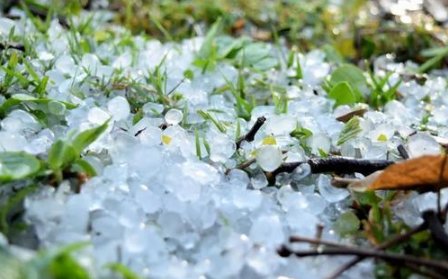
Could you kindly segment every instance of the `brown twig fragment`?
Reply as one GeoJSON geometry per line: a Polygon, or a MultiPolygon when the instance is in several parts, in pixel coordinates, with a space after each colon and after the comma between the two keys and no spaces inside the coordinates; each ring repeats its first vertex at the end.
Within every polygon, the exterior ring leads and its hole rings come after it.
{"type": "Polygon", "coordinates": [[[358,110],[352,111],[346,114],[340,116],[335,119],[337,120],[345,123],[347,122],[355,116],[363,116],[367,111],[367,109],[360,109],[358,110]]]}
{"type": "Polygon", "coordinates": [[[448,263],[446,262],[439,261],[422,258],[394,253],[390,253],[376,250],[370,250],[359,248],[353,248],[346,246],[339,247],[335,248],[329,248],[321,250],[312,250],[294,251],[286,246],[282,246],[278,251],[278,254],[283,257],[289,257],[290,255],[294,255],[298,257],[320,256],[325,255],[331,256],[340,255],[353,255],[368,258],[366,257],[370,257],[380,259],[398,265],[402,266],[407,263],[413,264],[419,266],[423,266],[437,270],[444,274],[448,274],[448,263]]]}
{"type": "Polygon", "coordinates": [[[23,45],[13,45],[0,43],[0,50],[14,49],[17,50],[24,52],[25,50],[25,46],[23,45]]]}
{"type": "Polygon", "coordinates": [[[239,138],[236,142],[236,148],[239,149],[243,141],[251,142],[253,141],[256,134],[264,123],[265,123],[266,119],[264,116],[260,116],[262,117],[258,117],[258,118],[252,127],[247,134],[239,138]]]}
{"type": "MultiPolygon", "coordinates": [[[[394,163],[393,161],[385,160],[371,160],[350,158],[346,157],[334,156],[335,157],[323,158],[314,158],[310,159],[306,162],[310,165],[311,169],[311,173],[315,174],[318,173],[332,172],[339,173],[360,173],[364,175],[368,175],[376,171],[384,169],[394,163]]],[[[273,172],[274,176],[279,173],[286,172],[290,173],[296,168],[304,162],[294,162],[292,163],[284,163],[277,169],[273,172]]]]}
{"type": "Polygon", "coordinates": [[[398,145],[397,149],[401,157],[406,160],[407,159],[411,158],[410,157],[408,153],[408,152],[404,146],[405,145],[399,144],[401,145],[398,145]]]}

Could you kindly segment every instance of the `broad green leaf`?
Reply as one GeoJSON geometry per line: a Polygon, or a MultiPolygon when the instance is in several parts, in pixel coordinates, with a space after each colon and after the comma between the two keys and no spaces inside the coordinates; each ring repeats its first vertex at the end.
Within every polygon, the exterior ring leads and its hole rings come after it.
{"type": "Polygon", "coordinates": [[[351,118],[345,125],[339,136],[338,140],[337,145],[341,145],[347,141],[351,139],[356,137],[356,135],[362,131],[361,127],[360,126],[359,117],[355,116],[356,117],[351,118]]]}
{"type": "Polygon", "coordinates": [[[334,224],[334,230],[340,234],[340,235],[344,235],[354,233],[359,229],[360,225],[360,221],[356,215],[352,212],[348,211],[339,216],[339,217],[334,224]]]}
{"type": "Polygon", "coordinates": [[[0,182],[5,182],[9,181],[22,179],[30,176],[38,172],[41,166],[40,162],[35,156],[22,152],[0,152],[0,182]]]}
{"type": "Polygon", "coordinates": [[[87,161],[83,159],[78,159],[73,163],[73,167],[76,171],[81,173],[85,173],[89,176],[92,177],[97,175],[97,173],[94,167],[87,161]]]}
{"type": "Polygon", "coordinates": [[[106,121],[106,122],[99,126],[91,129],[86,130],[82,132],[73,139],[72,144],[73,147],[75,151],[79,154],[81,154],[83,150],[101,136],[102,133],[106,130],[108,126],[109,120],[106,121]]]}
{"type": "Polygon", "coordinates": [[[46,251],[42,251],[35,257],[27,263],[27,267],[33,270],[35,274],[39,274],[40,278],[63,279],[71,278],[78,279],[86,279],[90,278],[89,273],[70,257],[70,254],[89,245],[89,243],[83,242],[77,242],[64,247],[52,252],[46,251]]]}
{"type": "Polygon", "coordinates": [[[208,32],[198,53],[198,56],[203,59],[207,59],[211,54],[213,50],[212,51],[213,48],[214,40],[220,29],[222,20],[220,17],[212,26],[208,32]]]}
{"type": "MultiPolygon", "coordinates": [[[[5,115],[8,110],[13,107],[21,104],[24,102],[33,102],[39,104],[47,104],[51,102],[51,101],[55,102],[55,100],[53,100],[45,98],[37,98],[31,95],[26,94],[22,94],[18,93],[20,94],[15,94],[13,95],[0,106],[0,115],[5,115]]],[[[67,102],[59,102],[63,104],[64,104],[67,109],[73,109],[77,107],[78,106],[67,102]]]]}
{"type": "Polygon", "coordinates": [[[247,37],[243,37],[236,39],[235,39],[231,37],[221,37],[216,39],[218,46],[218,58],[221,59],[227,58],[229,59],[233,59],[245,45],[251,42],[251,40],[247,37]]]}
{"type": "Polygon", "coordinates": [[[242,67],[252,67],[258,70],[263,71],[278,66],[279,62],[276,58],[270,55],[271,48],[267,44],[259,43],[253,43],[243,47],[242,51],[238,52],[236,59],[242,61],[242,67]]]}
{"type": "Polygon", "coordinates": [[[59,170],[75,160],[80,154],[80,152],[77,152],[75,148],[71,145],[65,141],[60,139],[53,143],[48,156],[47,161],[51,169],[55,170],[59,170]]]}
{"type": "Polygon", "coordinates": [[[335,100],[336,101],[335,106],[335,107],[346,104],[352,104],[356,103],[357,99],[356,95],[353,91],[349,83],[347,82],[340,82],[334,86],[331,90],[328,95],[328,97],[335,100]]]}
{"type": "Polygon", "coordinates": [[[332,86],[334,86],[341,82],[347,82],[350,86],[355,94],[357,100],[361,99],[361,90],[367,86],[367,82],[363,73],[359,68],[353,65],[348,64],[338,67],[331,75],[330,82],[332,86]]]}
{"type": "Polygon", "coordinates": [[[309,137],[313,135],[312,131],[309,130],[303,127],[298,127],[289,134],[291,135],[289,136],[294,137],[299,140],[303,140],[308,138],[309,137]]]}
{"type": "Polygon", "coordinates": [[[88,272],[76,261],[67,253],[62,253],[54,258],[49,267],[49,272],[52,279],[68,279],[66,278],[75,279],[89,279],[90,277],[88,272]]]}
{"type": "Polygon", "coordinates": [[[124,279],[140,279],[140,277],[138,276],[128,268],[125,266],[121,264],[117,263],[112,263],[105,266],[115,272],[120,274],[124,279]]]}

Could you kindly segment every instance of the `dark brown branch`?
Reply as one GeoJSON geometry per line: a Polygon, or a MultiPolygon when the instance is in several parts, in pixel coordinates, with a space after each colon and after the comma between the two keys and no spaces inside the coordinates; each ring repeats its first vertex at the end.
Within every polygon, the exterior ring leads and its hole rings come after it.
{"type": "Polygon", "coordinates": [[[256,158],[253,158],[249,160],[240,165],[233,168],[228,168],[225,173],[227,175],[234,169],[238,169],[242,170],[248,167],[254,163],[256,162],[256,158]]]}
{"type": "Polygon", "coordinates": [[[343,244],[341,244],[337,243],[323,239],[316,239],[298,236],[291,236],[289,240],[292,243],[298,242],[302,242],[309,243],[315,245],[323,245],[335,248],[348,249],[353,249],[357,247],[348,246],[343,244]]]}
{"type": "Polygon", "coordinates": [[[243,141],[251,142],[253,141],[256,134],[264,123],[265,123],[266,119],[264,116],[262,116],[258,118],[252,127],[247,134],[239,138],[236,143],[236,148],[239,149],[243,141]]]}
{"type": "Polygon", "coordinates": [[[307,161],[311,168],[311,172],[314,173],[335,172],[338,173],[360,173],[364,175],[368,175],[376,171],[384,169],[394,163],[393,161],[385,160],[376,160],[356,159],[344,157],[332,157],[328,158],[313,158],[307,161]]]}
{"type": "Polygon", "coordinates": [[[0,50],[14,49],[25,52],[25,46],[23,45],[13,45],[0,43],[0,50]]]}
{"type": "Polygon", "coordinates": [[[381,251],[371,250],[356,248],[350,248],[346,247],[342,248],[330,248],[322,250],[314,250],[294,251],[285,246],[283,246],[278,250],[278,254],[283,257],[289,257],[290,255],[294,255],[298,257],[320,256],[325,255],[331,256],[340,255],[352,255],[356,256],[377,258],[397,265],[397,264],[402,266],[407,263],[414,264],[419,266],[423,266],[441,271],[441,272],[448,273],[448,263],[444,262],[426,259],[413,256],[399,254],[393,253],[389,253],[381,251]]]}
{"type": "Polygon", "coordinates": [[[397,147],[397,149],[400,155],[403,159],[409,159],[410,157],[405,147],[401,144],[397,147]]]}
{"type": "MultiPolygon", "coordinates": [[[[375,160],[357,159],[344,157],[334,156],[335,157],[323,158],[312,158],[307,161],[311,168],[311,173],[323,173],[327,172],[346,173],[360,173],[364,175],[368,175],[376,171],[384,169],[394,163],[393,161],[385,160],[375,160]]],[[[273,173],[274,177],[277,174],[284,172],[290,173],[304,162],[294,162],[292,163],[284,163],[277,169],[273,173]]]]}
{"type": "Polygon", "coordinates": [[[335,119],[337,120],[345,123],[347,122],[355,116],[362,116],[368,111],[365,109],[360,109],[358,110],[352,111],[346,114],[340,116],[335,119]]]}

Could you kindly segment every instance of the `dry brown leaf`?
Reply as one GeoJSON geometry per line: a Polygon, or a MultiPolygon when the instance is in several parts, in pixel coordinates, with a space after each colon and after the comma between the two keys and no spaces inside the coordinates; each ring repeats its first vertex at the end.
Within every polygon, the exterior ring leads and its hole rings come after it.
{"type": "Polygon", "coordinates": [[[445,162],[445,156],[437,156],[427,155],[392,165],[387,168],[380,173],[376,172],[356,184],[348,186],[353,190],[357,191],[370,190],[417,190],[420,192],[434,191],[440,188],[448,187],[448,162],[445,162]],[[441,178],[441,170],[443,167],[443,175],[441,178]]]}

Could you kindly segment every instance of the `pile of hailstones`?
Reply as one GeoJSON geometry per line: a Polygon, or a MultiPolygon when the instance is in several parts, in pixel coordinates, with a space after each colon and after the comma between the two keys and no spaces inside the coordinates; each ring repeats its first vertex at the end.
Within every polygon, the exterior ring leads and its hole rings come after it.
{"type": "MultiPolygon", "coordinates": [[[[431,75],[423,86],[412,80],[399,85],[403,100],[388,102],[382,111],[369,110],[360,120],[362,132],[339,147],[336,143],[344,124],[334,119],[354,109],[343,105],[333,110],[334,101],[327,98],[319,82],[331,73],[331,67],[323,52],[315,51],[299,56],[303,71],[302,87],[287,84],[288,77],[294,69],[270,70],[267,75],[270,82],[285,86],[289,100],[287,113],[276,115],[274,106],[260,106],[253,109],[250,122],[237,118],[235,102],[229,93],[210,95],[213,89],[226,85],[224,77],[235,82],[239,71],[228,63],[221,63],[215,70],[204,73],[191,64],[204,38],[195,38],[176,44],[133,37],[133,47],[116,48],[116,43],[127,34],[125,30],[112,26],[106,27],[115,33],[115,39],[97,45],[93,52],[84,54],[75,61],[69,43],[71,35],[54,20],[45,37],[37,32],[31,22],[25,18],[14,21],[0,17],[0,36],[5,38],[13,26],[16,35],[35,34],[33,46],[37,57],[29,60],[40,75],[49,77],[48,98],[78,104],[77,108],[68,111],[57,101],[47,107],[51,126],[43,127],[30,113],[18,108],[1,120],[0,151],[22,151],[45,157],[55,139],[64,137],[71,129],[80,131],[100,125],[111,117],[107,131],[89,147],[84,158],[94,166],[98,174],[83,185],[80,195],[72,193],[68,180],[55,187],[44,186],[25,201],[26,220],[33,228],[32,234],[18,235],[16,242],[25,247],[52,248],[70,243],[87,241],[92,244],[77,255],[81,263],[99,278],[110,278],[103,266],[107,263],[120,262],[145,278],[320,278],[348,259],[343,257],[295,258],[280,258],[275,249],[292,235],[314,237],[319,224],[324,225],[323,238],[344,242],[331,228],[335,220],[349,205],[349,194],[347,190],[332,188],[329,175],[311,175],[305,166],[289,174],[279,174],[276,187],[269,187],[264,171],[271,171],[283,162],[303,161],[307,159],[304,151],[290,133],[298,125],[313,132],[307,143],[316,157],[321,152],[337,151],[346,156],[373,159],[395,159],[398,144],[405,144],[413,157],[440,152],[438,144],[429,134],[421,132],[411,135],[429,109],[432,115],[426,125],[443,137],[447,135],[448,105],[446,80],[431,75]],[[107,97],[100,84],[85,80],[110,80],[115,73],[150,87],[142,76],[156,67],[166,55],[163,67],[167,74],[167,89],[177,86],[176,93],[182,95],[182,108],[172,108],[165,112],[162,104],[148,102],[143,107],[144,117],[134,125],[125,89],[113,89],[107,97]],[[237,152],[235,143],[237,120],[244,134],[261,115],[268,119],[252,142],[244,142],[237,152]],[[224,133],[197,114],[198,109],[223,112],[212,114],[223,122],[232,123],[224,133]],[[257,163],[250,165],[251,177],[241,170],[235,169],[226,174],[226,170],[238,165],[236,153],[248,159],[257,150],[257,163]],[[183,123],[200,127],[202,159],[197,157],[195,131],[182,128],[183,123]],[[275,145],[264,146],[262,140],[269,136],[275,137],[275,145]],[[187,69],[194,71],[194,78],[181,82],[187,69]],[[208,142],[209,155],[202,142],[208,142]],[[426,97],[430,101],[423,104],[420,100],[426,97]],[[164,131],[159,127],[163,124],[169,125],[164,131]]],[[[435,205],[433,194],[416,195],[396,207],[397,215],[411,225],[421,222],[418,212],[435,205]]],[[[350,278],[373,278],[373,262],[365,261],[346,273],[350,278]]],[[[386,68],[401,73],[415,64],[394,64],[384,56],[375,63],[376,73],[386,68]]],[[[98,30],[106,26],[107,16],[98,13],[92,20],[98,30]]],[[[250,72],[248,80],[260,74],[250,72]]],[[[398,80],[398,74],[394,74],[391,79],[398,80]]],[[[6,75],[0,71],[0,81],[6,75]]],[[[6,100],[0,95],[0,104],[6,100]]]]}

